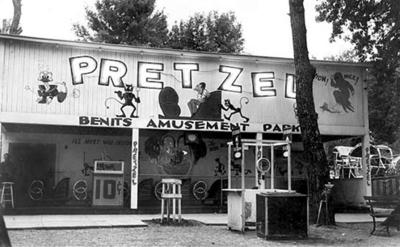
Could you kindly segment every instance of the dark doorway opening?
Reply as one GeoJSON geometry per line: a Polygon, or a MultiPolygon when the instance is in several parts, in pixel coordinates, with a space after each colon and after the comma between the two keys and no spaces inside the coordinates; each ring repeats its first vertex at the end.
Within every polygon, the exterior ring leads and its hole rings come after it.
{"type": "Polygon", "coordinates": [[[20,143],[10,143],[9,148],[9,153],[13,159],[16,166],[15,193],[15,201],[17,207],[32,205],[34,202],[30,197],[28,192],[31,184],[35,180],[41,180],[44,184],[44,192],[50,190],[54,187],[54,181],[56,157],[56,144],[20,143]]]}

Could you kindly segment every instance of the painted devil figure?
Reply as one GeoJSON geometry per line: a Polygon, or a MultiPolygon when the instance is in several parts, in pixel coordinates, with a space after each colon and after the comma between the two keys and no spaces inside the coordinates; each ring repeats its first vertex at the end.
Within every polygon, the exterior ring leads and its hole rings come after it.
{"type": "Polygon", "coordinates": [[[235,107],[228,98],[224,100],[224,105],[221,105],[220,103],[220,108],[224,110],[225,111],[231,111],[229,115],[225,115],[224,113],[224,117],[226,120],[230,120],[233,114],[239,114],[241,118],[243,118],[245,123],[249,122],[250,119],[242,114],[242,109],[243,105],[242,102],[243,100],[245,104],[248,104],[249,100],[247,97],[241,97],[240,100],[240,107],[235,107]]]}
{"type": "Polygon", "coordinates": [[[119,99],[119,100],[113,97],[110,97],[106,99],[105,104],[108,110],[109,108],[108,104],[106,103],[110,100],[114,100],[121,104],[120,111],[121,109],[121,114],[115,116],[120,117],[126,117],[125,110],[123,109],[129,105],[132,109],[130,116],[131,118],[138,117],[134,115],[134,114],[137,109],[133,102],[140,103],[140,98],[133,93],[133,86],[129,84],[124,84],[124,92],[120,91],[114,91],[117,95],[119,99]]]}

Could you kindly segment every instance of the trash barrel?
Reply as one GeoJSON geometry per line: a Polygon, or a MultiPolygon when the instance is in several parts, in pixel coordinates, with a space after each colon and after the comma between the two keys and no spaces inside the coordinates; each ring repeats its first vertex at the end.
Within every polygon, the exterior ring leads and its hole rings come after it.
{"type": "Polygon", "coordinates": [[[256,226],[257,236],[266,239],[302,239],[308,237],[308,197],[303,194],[286,192],[284,193],[260,193],[256,195],[256,226]]]}

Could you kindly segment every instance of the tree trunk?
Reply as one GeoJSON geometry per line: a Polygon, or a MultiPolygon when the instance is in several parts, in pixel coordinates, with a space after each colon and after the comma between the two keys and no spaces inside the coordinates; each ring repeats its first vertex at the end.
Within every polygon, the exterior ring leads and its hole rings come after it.
{"type": "MultiPolygon", "coordinates": [[[[317,71],[310,63],[308,52],[306,36],[306,28],[305,24],[303,0],[289,0],[293,45],[295,70],[296,76],[296,95],[297,115],[301,130],[302,140],[304,148],[304,157],[308,163],[307,171],[309,187],[311,220],[316,219],[319,201],[321,198],[321,194],[328,179],[329,173],[328,164],[322,141],[320,135],[318,124],[318,115],[315,111],[313,95],[313,80],[317,71]]],[[[331,218],[330,223],[334,224],[331,218]]]]}
{"type": "Polygon", "coordinates": [[[14,13],[10,29],[10,34],[20,34],[22,31],[20,27],[19,26],[21,15],[21,8],[22,6],[21,1],[23,0],[11,0],[13,1],[14,9],[14,13]]]}

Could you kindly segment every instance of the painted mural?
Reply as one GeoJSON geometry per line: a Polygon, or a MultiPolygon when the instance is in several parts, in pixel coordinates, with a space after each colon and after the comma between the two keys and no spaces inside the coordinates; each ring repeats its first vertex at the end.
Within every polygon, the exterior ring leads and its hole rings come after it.
{"type": "MultiPolygon", "coordinates": [[[[332,95],[334,96],[334,104],[326,102],[323,103],[320,107],[322,110],[331,113],[341,113],[342,111],[346,113],[355,111],[352,101],[354,96],[355,92],[354,86],[350,83],[349,78],[347,81],[341,72],[336,72],[330,80],[330,85],[333,89],[332,95]]],[[[355,82],[352,83],[357,84],[357,78],[355,78],[355,82]]],[[[354,81],[354,76],[353,79],[354,81]]]]}
{"type": "Polygon", "coordinates": [[[242,119],[243,117],[243,119],[245,123],[249,122],[250,119],[242,114],[242,110],[243,104],[241,103],[247,104],[249,103],[249,99],[246,97],[241,97],[239,101],[240,105],[240,107],[236,107],[231,103],[230,99],[224,99],[224,104],[219,106],[225,111],[230,111],[229,115],[225,115],[224,113],[224,119],[228,120],[229,121],[234,114],[239,114],[242,119]]]}
{"type": "Polygon", "coordinates": [[[36,79],[40,82],[38,83],[36,93],[33,86],[27,85],[25,86],[25,90],[31,91],[31,92],[37,96],[36,102],[40,104],[50,104],[53,100],[53,98],[56,98],[59,103],[63,103],[67,96],[67,87],[65,82],[49,84],[53,81],[53,73],[49,71],[43,70],[45,71],[40,71],[38,79],[36,79]]]}
{"type": "MultiPolygon", "coordinates": [[[[12,121],[26,113],[33,114],[45,124],[51,124],[47,118],[40,115],[64,115],[56,124],[104,127],[219,131],[231,131],[231,127],[239,125],[242,132],[258,132],[281,133],[286,126],[291,126],[296,133],[300,131],[293,106],[295,102],[296,91],[293,61],[286,59],[277,59],[257,57],[204,54],[123,47],[116,48],[108,45],[85,44],[78,47],[72,42],[65,42],[55,50],[47,41],[8,40],[1,38],[0,43],[7,64],[13,64],[16,69],[5,69],[1,79],[5,84],[2,90],[2,114],[12,121]],[[23,91],[23,100],[17,102],[13,99],[23,91]],[[24,71],[22,78],[20,71],[24,71]]],[[[359,65],[334,63],[315,61],[317,75],[314,80],[314,99],[319,120],[321,134],[337,134],[337,130],[332,130],[332,126],[341,126],[342,135],[359,135],[364,132],[365,80],[365,67],[359,65]]]]}
{"type": "Polygon", "coordinates": [[[198,134],[192,133],[186,134],[170,132],[166,134],[161,135],[157,132],[145,141],[145,152],[150,159],[150,162],[157,167],[157,171],[159,174],[170,175],[177,175],[185,177],[190,176],[194,166],[200,158],[206,156],[207,152],[206,145],[202,139],[198,134]]]}
{"type": "MultiPolygon", "coordinates": [[[[207,200],[207,198],[216,196],[215,191],[218,186],[227,179],[227,144],[228,139],[206,137],[198,132],[196,137],[192,137],[192,143],[187,139],[185,140],[185,132],[181,131],[146,131],[140,135],[141,148],[140,151],[142,154],[139,161],[141,169],[140,176],[139,191],[156,189],[155,185],[165,176],[176,177],[188,182],[190,191],[197,200],[207,200]],[[153,186],[147,185],[151,180],[153,186]]],[[[250,147],[245,153],[245,168],[246,186],[250,188],[254,187],[258,176],[261,175],[255,167],[255,162],[258,156],[254,147],[250,147]]],[[[283,155],[283,150],[276,150],[275,155],[275,160],[276,188],[285,188],[287,185],[287,159],[283,155]]],[[[297,181],[304,182],[306,176],[304,163],[301,157],[301,153],[294,152],[292,162],[292,175],[295,186],[300,186],[297,181]]],[[[232,177],[233,187],[240,186],[241,174],[242,169],[240,161],[232,161],[230,170],[232,177]]],[[[262,158],[269,161],[270,149],[264,149],[262,158]]],[[[271,169],[266,169],[262,175],[269,180],[271,169]]],[[[266,186],[270,186],[270,182],[266,182],[266,186]]]]}
{"type": "Polygon", "coordinates": [[[105,103],[106,108],[109,109],[110,107],[108,104],[110,100],[113,100],[121,105],[120,110],[121,114],[117,115],[115,116],[123,118],[127,117],[125,110],[126,107],[130,108],[131,113],[129,117],[132,118],[138,117],[139,116],[135,115],[135,110],[136,112],[137,108],[134,103],[139,104],[140,102],[139,94],[139,90],[137,87],[137,97],[133,92],[133,86],[128,84],[124,84],[124,92],[120,91],[114,91],[115,95],[116,93],[119,99],[117,99],[114,97],[110,97],[106,98],[105,103]]]}

